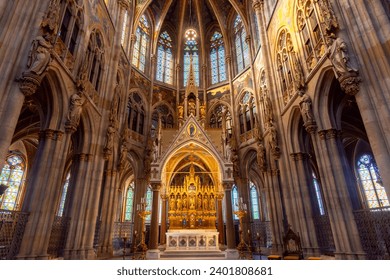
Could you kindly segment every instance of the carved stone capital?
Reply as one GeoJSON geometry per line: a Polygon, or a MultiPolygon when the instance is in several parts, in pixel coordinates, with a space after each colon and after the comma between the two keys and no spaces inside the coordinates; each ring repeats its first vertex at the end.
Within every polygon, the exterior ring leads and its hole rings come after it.
{"type": "Polygon", "coordinates": [[[309,154],[301,152],[297,152],[299,153],[294,153],[290,154],[290,155],[294,161],[303,161],[309,159],[309,154]]]}
{"type": "Polygon", "coordinates": [[[130,5],[129,1],[127,0],[118,0],[118,3],[121,8],[125,10],[129,9],[130,5]]]}
{"type": "Polygon", "coordinates": [[[63,134],[63,132],[56,130],[51,129],[47,129],[39,132],[39,138],[42,139],[48,139],[56,141],[61,141],[63,134]]]}
{"type": "Polygon", "coordinates": [[[23,72],[22,77],[18,80],[19,84],[19,87],[23,94],[27,97],[31,96],[35,94],[42,81],[42,77],[33,73],[29,72],[23,72]]]}
{"type": "Polygon", "coordinates": [[[340,83],[340,85],[343,91],[348,95],[352,96],[356,95],[359,92],[360,88],[359,84],[360,86],[361,79],[357,72],[348,72],[348,74],[341,76],[338,79],[340,83]]]}
{"type": "Polygon", "coordinates": [[[151,187],[153,192],[158,191],[160,191],[161,187],[161,183],[151,183],[151,187]]]}

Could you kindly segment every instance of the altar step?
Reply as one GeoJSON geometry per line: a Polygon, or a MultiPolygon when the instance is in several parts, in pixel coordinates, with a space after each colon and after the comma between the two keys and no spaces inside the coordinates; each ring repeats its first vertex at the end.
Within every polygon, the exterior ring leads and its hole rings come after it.
{"type": "Polygon", "coordinates": [[[219,251],[202,251],[196,250],[198,251],[166,251],[161,253],[160,255],[160,259],[179,259],[177,260],[185,259],[190,260],[188,259],[197,260],[221,260],[226,259],[226,255],[225,252],[219,251]]]}

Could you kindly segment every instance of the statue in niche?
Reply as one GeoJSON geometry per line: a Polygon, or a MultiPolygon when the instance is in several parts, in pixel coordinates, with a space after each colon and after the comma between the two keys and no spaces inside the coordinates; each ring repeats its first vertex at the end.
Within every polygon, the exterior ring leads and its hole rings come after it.
{"type": "Polygon", "coordinates": [[[195,209],[195,200],[194,196],[190,196],[190,208],[191,210],[195,209]]]}
{"type": "Polygon", "coordinates": [[[189,99],[188,104],[188,112],[190,116],[192,114],[194,117],[196,114],[196,107],[194,99],[190,98],[192,99],[189,99]]]}
{"type": "Polygon", "coordinates": [[[184,109],[182,105],[179,105],[178,108],[178,117],[179,119],[183,119],[184,115],[184,109]]]}
{"type": "Polygon", "coordinates": [[[260,142],[258,142],[257,147],[257,162],[261,170],[265,171],[266,161],[265,148],[263,144],[260,142]]]}
{"type": "Polygon", "coordinates": [[[231,141],[228,141],[225,147],[225,159],[229,162],[233,161],[232,160],[232,148],[230,142],[231,141]]]}
{"type": "Polygon", "coordinates": [[[170,210],[173,211],[175,210],[175,203],[176,205],[175,200],[173,194],[170,199],[170,210]]]}
{"type": "Polygon", "coordinates": [[[183,196],[183,201],[182,206],[183,204],[183,210],[187,210],[187,205],[188,201],[187,203],[187,198],[183,196]]]}
{"type": "Polygon", "coordinates": [[[84,99],[82,92],[78,93],[75,93],[71,96],[70,101],[69,110],[67,116],[67,125],[74,126],[72,127],[77,127],[79,124],[80,119],[82,111],[82,107],[85,101],[85,97],[84,99]]]}
{"type": "Polygon", "coordinates": [[[127,153],[128,151],[126,143],[122,143],[121,148],[119,163],[119,169],[123,169],[124,166],[127,158],[127,153]]]}
{"type": "Polygon", "coordinates": [[[311,98],[305,93],[301,92],[300,94],[301,98],[299,105],[300,105],[301,113],[305,124],[308,123],[313,123],[315,122],[314,117],[312,110],[312,105],[311,98]]]}
{"type": "Polygon", "coordinates": [[[109,126],[107,130],[106,137],[106,142],[105,147],[104,149],[106,153],[111,154],[114,143],[114,136],[116,132],[116,128],[110,125],[109,126]]]}
{"type": "Polygon", "coordinates": [[[157,140],[154,140],[153,143],[153,162],[157,162],[158,156],[158,147],[157,140]]]}
{"type": "Polygon", "coordinates": [[[197,204],[197,208],[198,210],[202,209],[202,196],[200,193],[198,196],[197,204]]]}
{"type": "Polygon", "coordinates": [[[347,74],[352,71],[355,75],[358,72],[357,69],[352,68],[350,65],[349,61],[349,57],[347,53],[347,46],[344,40],[340,38],[336,38],[338,39],[335,39],[332,45],[328,48],[327,53],[326,53],[331,62],[332,63],[336,78],[338,79],[338,78],[347,74]]]}
{"type": "Polygon", "coordinates": [[[201,119],[205,119],[206,117],[206,112],[205,105],[201,105],[199,109],[200,109],[200,117],[201,119]]]}
{"type": "Polygon", "coordinates": [[[203,211],[209,210],[208,209],[209,205],[207,204],[209,204],[207,195],[205,195],[203,199],[203,211]]]}
{"type": "Polygon", "coordinates": [[[209,202],[210,206],[209,209],[212,211],[216,210],[215,209],[215,201],[212,195],[210,198],[210,204],[209,202]]]}
{"type": "Polygon", "coordinates": [[[176,209],[179,211],[183,210],[182,209],[182,201],[180,197],[178,197],[176,203],[176,207],[177,205],[176,209]]]}
{"type": "Polygon", "coordinates": [[[50,52],[53,47],[50,42],[49,37],[51,37],[47,34],[42,36],[37,36],[33,41],[29,56],[27,65],[28,69],[27,72],[30,72],[39,76],[45,72],[47,67],[51,60],[50,52]]]}
{"type": "Polygon", "coordinates": [[[293,58],[294,76],[294,80],[295,86],[297,90],[302,90],[305,86],[305,81],[303,69],[300,61],[298,57],[297,58],[295,53],[293,53],[293,58]]]}

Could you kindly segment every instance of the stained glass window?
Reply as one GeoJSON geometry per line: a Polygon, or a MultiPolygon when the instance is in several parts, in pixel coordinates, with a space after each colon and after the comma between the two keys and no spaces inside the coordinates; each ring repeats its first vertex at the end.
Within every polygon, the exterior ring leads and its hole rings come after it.
{"type": "Polygon", "coordinates": [[[63,187],[60,203],[58,211],[58,216],[63,216],[63,213],[65,205],[66,198],[69,184],[70,178],[70,173],[68,173],[65,180],[63,187]]]}
{"type": "Polygon", "coordinates": [[[312,176],[315,193],[317,202],[320,215],[325,215],[324,205],[323,202],[321,190],[320,183],[315,173],[313,172],[312,171],[312,176]]]}
{"type": "Polygon", "coordinates": [[[227,79],[226,75],[225,58],[225,51],[223,39],[221,33],[217,32],[215,32],[211,38],[210,43],[211,43],[210,54],[211,72],[212,84],[215,84],[226,80],[227,79]]]}
{"type": "Polygon", "coordinates": [[[232,189],[232,206],[233,210],[233,216],[235,220],[238,220],[238,216],[235,214],[234,213],[236,211],[238,211],[238,191],[236,186],[234,185],[232,189]]]}
{"type": "Polygon", "coordinates": [[[146,56],[150,38],[150,27],[145,15],[142,15],[138,26],[136,32],[136,40],[134,44],[134,46],[132,64],[136,67],[141,71],[144,72],[145,70],[146,56]]]}
{"type": "Polygon", "coordinates": [[[158,45],[157,54],[157,65],[156,80],[169,84],[173,84],[173,63],[172,44],[172,40],[168,33],[165,30],[160,36],[158,45]]]}
{"type": "Polygon", "coordinates": [[[25,164],[23,159],[18,155],[12,155],[7,158],[4,166],[1,173],[0,178],[0,184],[5,184],[3,185],[9,186],[1,197],[0,202],[0,209],[7,210],[17,210],[17,204],[20,190],[24,182],[25,164]]]}
{"type": "Polygon", "coordinates": [[[250,194],[252,210],[252,216],[254,220],[256,220],[260,219],[259,204],[259,200],[257,191],[256,186],[252,183],[254,182],[250,182],[250,194]]]}
{"type": "Polygon", "coordinates": [[[238,14],[234,22],[235,45],[238,71],[239,72],[240,72],[246,68],[249,64],[249,47],[246,41],[247,34],[246,33],[244,25],[243,25],[241,17],[238,14]]]}
{"type": "MultiPolygon", "coordinates": [[[[153,193],[151,188],[149,187],[147,188],[146,197],[146,203],[147,203],[146,207],[146,211],[150,211],[151,212],[152,210],[152,201],[153,193]]],[[[149,216],[148,214],[146,218],[145,221],[150,222],[151,220],[151,214],[149,216]]]]}
{"type": "Polygon", "coordinates": [[[128,188],[127,190],[125,204],[125,221],[132,221],[133,216],[133,212],[134,194],[134,182],[132,182],[128,188]]]}
{"type": "Polygon", "coordinates": [[[357,166],[358,178],[365,196],[368,208],[374,208],[390,206],[388,198],[385,190],[382,184],[382,180],[380,175],[379,170],[373,157],[369,154],[364,154],[357,160],[357,166]]]}
{"type": "Polygon", "coordinates": [[[192,58],[192,62],[194,73],[195,84],[199,87],[199,61],[198,42],[195,40],[189,40],[185,43],[184,50],[184,84],[186,87],[189,76],[190,66],[191,57],[192,58]]]}

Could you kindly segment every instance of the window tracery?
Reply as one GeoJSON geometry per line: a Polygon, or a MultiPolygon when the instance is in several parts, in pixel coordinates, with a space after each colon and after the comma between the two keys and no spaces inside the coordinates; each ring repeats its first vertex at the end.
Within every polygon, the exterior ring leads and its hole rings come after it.
{"type": "Polygon", "coordinates": [[[78,37],[81,29],[82,17],[81,7],[78,7],[76,3],[72,1],[61,0],[60,5],[61,3],[62,18],[61,16],[60,26],[58,34],[58,38],[60,39],[63,44],[65,48],[67,48],[72,55],[75,53],[78,37]]]}
{"type": "Polygon", "coordinates": [[[376,208],[390,206],[390,205],[386,191],[383,186],[382,181],[377,164],[371,154],[366,153],[361,155],[358,159],[356,163],[356,170],[358,174],[358,182],[360,185],[365,199],[364,204],[369,208],[376,208]]]}
{"type": "Polygon", "coordinates": [[[316,66],[321,57],[325,55],[326,50],[326,46],[324,38],[324,31],[322,30],[323,24],[321,24],[321,20],[320,11],[317,3],[315,3],[311,0],[300,0],[297,4],[297,23],[304,50],[306,65],[309,72],[316,66]]]}
{"type": "Polygon", "coordinates": [[[184,75],[183,79],[184,81],[184,86],[186,86],[188,81],[190,69],[191,60],[192,58],[192,62],[194,74],[195,83],[198,87],[200,85],[199,74],[199,55],[198,42],[195,40],[187,40],[184,46],[184,75]]]}
{"type": "Polygon", "coordinates": [[[149,45],[150,37],[150,32],[151,32],[149,23],[145,15],[141,15],[140,21],[136,31],[136,39],[134,43],[134,49],[133,53],[132,64],[141,71],[145,73],[146,58],[149,45]]]}
{"type": "Polygon", "coordinates": [[[169,84],[173,85],[173,65],[174,63],[172,47],[173,48],[172,40],[168,32],[164,31],[159,38],[157,52],[157,59],[156,80],[169,84]]]}
{"type": "Polygon", "coordinates": [[[88,68],[88,75],[90,83],[92,84],[96,91],[99,91],[103,72],[104,66],[104,49],[103,38],[101,34],[96,30],[94,30],[91,35],[90,38],[87,51],[86,60],[84,63],[86,63],[88,68]]]}
{"type": "Polygon", "coordinates": [[[142,135],[144,134],[145,111],[145,107],[142,99],[137,92],[133,92],[135,93],[130,94],[127,107],[127,125],[129,129],[142,135]]]}
{"type": "Polygon", "coordinates": [[[243,134],[251,130],[255,127],[257,110],[256,111],[256,106],[253,94],[248,91],[246,91],[240,101],[239,106],[239,113],[240,133],[243,134]]]}
{"type": "Polygon", "coordinates": [[[58,210],[57,215],[58,216],[62,217],[64,212],[66,199],[69,185],[70,179],[70,172],[68,172],[65,180],[63,185],[61,197],[59,206],[58,210]]]}
{"type": "Polygon", "coordinates": [[[22,188],[25,178],[26,169],[26,165],[24,159],[20,155],[12,154],[7,157],[0,176],[0,184],[8,186],[8,187],[5,191],[1,197],[0,204],[0,209],[5,210],[18,210],[18,205],[20,198],[20,192],[22,188]]]}
{"type": "Polygon", "coordinates": [[[124,220],[127,221],[131,221],[133,220],[134,196],[134,182],[131,182],[131,183],[127,189],[126,193],[125,202],[125,209],[124,220]]]}
{"type": "Polygon", "coordinates": [[[250,195],[252,212],[252,217],[254,220],[258,220],[260,219],[259,202],[259,198],[258,193],[256,187],[252,181],[249,182],[250,191],[250,195]]]}
{"type": "Polygon", "coordinates": [[[225,81],[227,79],[226,75],[225,56],[225,49],[222,34],[218,32],[214,32],[210,40],[210,56],[211,72],[211,76],[212,84],[214,84],[225,81]]]}
{"type": "Polygon", "coordinates": [[[241,15],[237,15],[234,22],[234,34],[235,46],[237,65],[237,72],[239,73],[249,66],[249,47],[246,41],[247,34],[244,25],[240,16],[241,15]]]}

